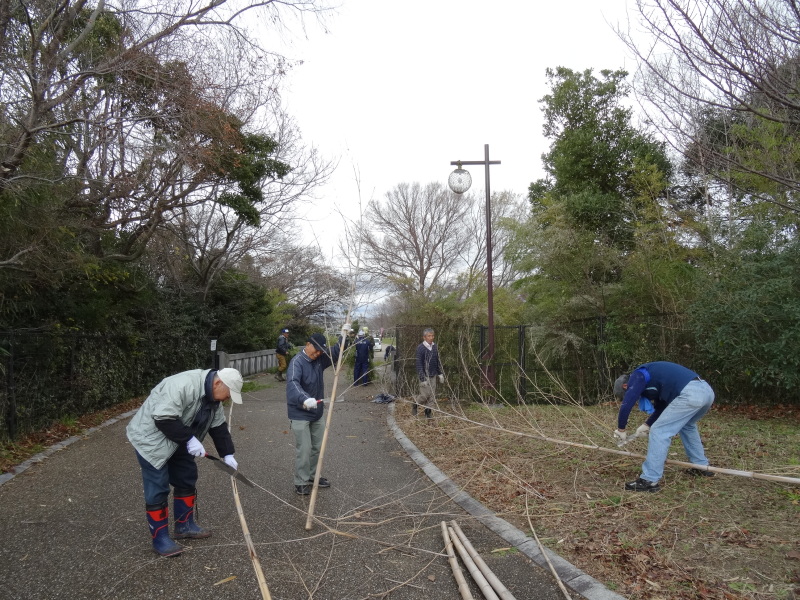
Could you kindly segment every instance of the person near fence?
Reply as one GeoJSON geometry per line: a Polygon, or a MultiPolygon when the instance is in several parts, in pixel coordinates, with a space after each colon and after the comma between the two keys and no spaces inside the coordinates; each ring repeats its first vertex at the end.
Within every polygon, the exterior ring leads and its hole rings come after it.
{"type": "MultiPolygon", "coordinates": [[[[325,429],[324,415],[324,370],[338,359],[340,346],[338,343],[329,349],[325,336],[319,332],[309,337],[304,348],[291,359],[287,372],[288,378],[286,390],[288,416],[291,429],[295,437],[295,459],[294,480],[295,492],[300,495],[310,495],[316,474],[320,450],[325,429]]],[[[319,477],[319,487],[330,487],[330,481],[324,477],[319,477]]]]}
{"type": "MultiPolygon", "coordinates": [[[[618,415],[617,429],[613,436],[624,443],[627,437],[626,428],[630,413],[636,402],[647,400],[654,410],[643,424],[636,430],[636,434],[649,436],[647,455],[642,467],[642,474],[634,481],[624,484],[627,490],[635,491],[658,492],[672,438],[679,434],[690,463],[702,466],[709,466],[698,430],[697,423],[710,409],[716,397],[711,386],[693,371],[681,365],[665,361],[657,361],[641,365],[628,374],[623,374],[614,383],[613,394],[622,400],[618,415]]],[[[696,468],[687,470],[689,475],[713,477],[713,472],[696,468]]]]}
{"type": "Polygon", "coordinates": [[[370,348],[367,342],[364,331],[359,331],[355,347],[355,361],[353,375],[354,386],[366,386],[369,382],[369,372],[370,348]]]}
{"type": "Polygon", "coordinates": [[[286,372],[288,364],[288,355],[292,345],[289,341],[289,328],[283,328],[277,340],[276,351],[276,355],[278,363],[278,369],[274,379],[280,382],[285,382],[286,380],[284,374],[286,372]]]}
{"type": "Polygon", "coordinates": [[[434,342],[435,334],[433,328],[428,328],[423,331],[423,340],[418,346],[416,352],[416,369],[419,380],[419,394],[414,400],[412,408],[412,414],[417,416],[419,404],[424,406],[425,415],[428,419],[432,418],[432,409],[436,402],[436,384],[445,382],[439,358],[438,348],[434,342]]]}
{"type": "Polygon", "coordinates": [[[212,438],[217,452],[230,467],[238,468],[232,440],[221,403],[229,399],[238,404],[242,403],[241,393],[243,380],[239,371],[232,368],[217,370],[191,370],[167,377],[154,387],[126,428],[127,436],[134,448],[142,474],[147,517],[154,551],[165,557],[179,555],[184,549],[169,536],[169,515],[168,502],[171,486],[173,490],[174,539],[197,539],[211,537],[211,532],[199,526],[196,520],[196,508],[198,469],[194,458],[206,456],[203,440],[207,434],[212,438]]]}

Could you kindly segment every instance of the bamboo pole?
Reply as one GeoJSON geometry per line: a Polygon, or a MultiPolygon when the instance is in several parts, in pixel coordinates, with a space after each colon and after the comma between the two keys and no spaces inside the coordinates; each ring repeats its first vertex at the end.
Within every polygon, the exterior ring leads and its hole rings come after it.
{"type": "Polygon", "coordinates": [[[455,532],[469,555],[501,600],[516,600],[513,595],[505,586],[493,572],[474,548],[455,520],[451,520],[451,524],[452,528],[455,532]]]}
{"type": "Polygon", "coordinates": [[[356,265],[354,270],[349,304],[341,331],[341,337],[342,341],[339,348],[339,354],[334,375],[334,381],[326,419],[326,424],[322,439],[312,491],[309,503],[309,509],[304,529],[308,531],[312,529],[316,501],[323,464],[336,396],[339,377],[343,364],[344,348],[349,331],[355,297],[357,278],[360,267],[361,250],[362,242],[359,237],[357,252],[356,265]]]}
{"type": "Polygon", "coordinates": [[[448,556],[448,560],[455,578],[458,585],[458,590],[461,596],[462,600],[474,600],[454,553],[452,539],[451,541],[445,521],[441,521],[441,529],[448,556]]]}
{"type": "Polygon", "coordinates": [[[526,516],[532,533],[536,541],[541,553],[545,560],[560,589],[567,600],[571,600],[571,596],[567,590],[563,582],[557,573],[547,554],[546,550],[539,539],[530,517],[530,512],[528,506],[528,496],[527,492],[525,497],[526,505],[526,516]]]}
{"type": "MultiPolygon", "coordinates": [[[[261,565],[252,540],[241,503],[236,479],[231,475],[231,481],[234,498],[239,519],[246,545],[248,549],[263,600],[272,600],[261,565]]],[[[230,432],[232,418],[233,402],[231,402],[228,418],[228,427],[230,432]]]]}
{"type": "Polygon", "coordinates": [[[466,550],[452,527],[448,527],[448,529],[451,539],[463,562],[467,568],[484,596],[488,600],[500,600],[494,590],[470,556],[466,550]]]}
{"type": "MultiPolygon", "coordinates": [[[[535,434],[510,430],[497,426],[454,415],[449,415],[477,426],[495,430],[500,432],[557,444],[598,451],[630,457],[645,459],[644,455],[622,450],[616,450],[599,446],[566,441],[535,434]]],[[[769,481],[800,485],[800,478],[773,475],[747,471],[715,467],[668,459],[665,464],[694,468],[699,470],[769,481]]]]}
{"type": "MultiPolygon", "coordinates": [[[[330,428],[336,396],[339,377],[343,360],[345,340],[349,332],[349,321],[342,326],[341,334],[342,336],[342,342],[339,349],[339,354],[336,367],[330,402],[327,410],[326,423],[320,448],[320,453],[318,458],[317,467],[309,503],[309,508],[305,526],[305,531],[310,531],[313,526],[314,512],[319,486],[319,480],[321,476],[328,436],[330,428]]],[[[351,299],[351,306],[348,310],[348,317],[352,303],[351,299]]]]}

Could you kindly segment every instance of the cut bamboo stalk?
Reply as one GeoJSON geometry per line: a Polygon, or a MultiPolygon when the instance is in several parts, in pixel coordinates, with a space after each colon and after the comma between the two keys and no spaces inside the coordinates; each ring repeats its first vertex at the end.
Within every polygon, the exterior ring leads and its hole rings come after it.
{"type": "Polygon", "coordinates": [[[313,484],[312,491],[309,503],[309,509],[305,526],[305,531],[312,530],[315,506],[319,487],[318,483],[321,476],[328,436],[336,397],[338,382],[343,360],[345,340],[349,332],[349,324],[345,323],[342,327],[341,333],[342,341],[339,347],[339,354],[337,362],[331,396],[327,410],[326,423],[317,464],[317,468],[313,484]]]}
{"type": "Polygon", "coordinates": [[[458,590],[461,596],[462,600],[474,600],[455,555],[453,548],[453,543],[449,535],[446,522],[442,520],[441,525],[442,533],[445,544],[449,562],[455,579],[458,585],[458,590]]]}
{"type": "MultiPolygon", "coordinates": [[[[263,600],[272,600],[260,562],[256,552],[254,544],[247,525],[243,509],[240,500],[236,479],[231,475],[231,481],[236,508],[246,545],[248,549],[263,600]]],[[[231,403],[228,418],[228,427],[230,431],[234,403],[231,403]]]]}
{"type": "MultiPolygon", "coordinates": [[[[596,445],[585,444],[552,438],[546,436],[511,430],[462,417],[458,417],[458,419],[478,426],[508,434],[568,446],[593,450],[635,458],[646,459],[644,455],[622,450],[616,450],[596,445]]],[[[736,476],[762,480],[800,485],[800,478],[765,474],[755,472],[715,467],[668,459],[665,464],[694,468],[700,470],[736,476]]]]}
{"type": "Polygon", "coordinates": [[[474,548],[455,520],[451,520],[451,525],[469,555],[480,570],[501,600],[516,600],[513,595],[504,585],[488,566],[479,554],[474,548]]]}
{"type": "Polygon", "coordinates": [[[530,529],[537,543],[541,553],[547,563],[550,570],[563,594],[567,600],[572,599],[564,584],[555,569],[547,554],[546,550],[540,541],[531,521],[529,508],[528,507],[528,496],[526,492],[525,500],[526,504],[526,514],[530,529]]]}
{"type": "Polygon", "coordinates": [[[475,581],[486,600],[500,600],[489,583],[479,569],[466,550],[452,527],[447,527],[452,541],[460,557],[475,581]]]}

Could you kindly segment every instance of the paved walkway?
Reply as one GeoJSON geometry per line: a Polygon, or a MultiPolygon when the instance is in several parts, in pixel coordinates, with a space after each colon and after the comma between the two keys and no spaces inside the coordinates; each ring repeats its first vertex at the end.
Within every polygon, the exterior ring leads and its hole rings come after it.
{"type": "MultiPolygon", "coordinates": [[[[371,598],[407,599],[460,598],[443,549],[440,522],[455,519],[483,558],[517,599],[564,600],[564,595],[547,569],[534,541],[495,516],[456,487],[407,440],[391,418],[392,406],[370,402],[380,385],[347,390],[334,409],[323,474],[332,481],[332,488],[319,490],[315,512],[319,520],[310,532],[305,530],[308,497],[296,496],[292,485],[293,439],[286,415],[284,385],[267,375],[256,380],[267,387],[245,396],[244,404],[234,406],[231,424],[240,470],[257,483],[256,489],[238,486],[244,516],[273,599],[357,600],[371,598]]],[[[140,471],[124,432],[129,414],[34,460],[14,478],[0,477],[0,596],[9,599],[150,599],[159,597],[192,600],[216,599],[259,600],[262,596],[246,546],[229,479],[209,461],[200,461],[198,513],[201,524],[214,530],[212,538],[189,542],[182,556],[165,560],[152,553],[144,512],[140,471]]],[[[616,600],[621,598],[555,555],[549,554],[573,598],[616,600]]],[[[475,599],[483,598],[465,570],[475,599]]]]}

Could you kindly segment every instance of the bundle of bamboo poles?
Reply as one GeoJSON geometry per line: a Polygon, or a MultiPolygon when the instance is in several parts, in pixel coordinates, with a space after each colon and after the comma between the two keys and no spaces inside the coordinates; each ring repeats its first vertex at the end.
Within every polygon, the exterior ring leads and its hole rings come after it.
{"type": "Polygon", "coordinates": [[[488,600],[514,600],[516,599],[491,570],[474,548],[455,520],[448,526],[445,521],[441,522],[442,533],[450,565],[457,583],[462,600],[474,600],[454,553],[453,548],[457,551],[459,556],[476,583],[484,597],[488,600]]]}

